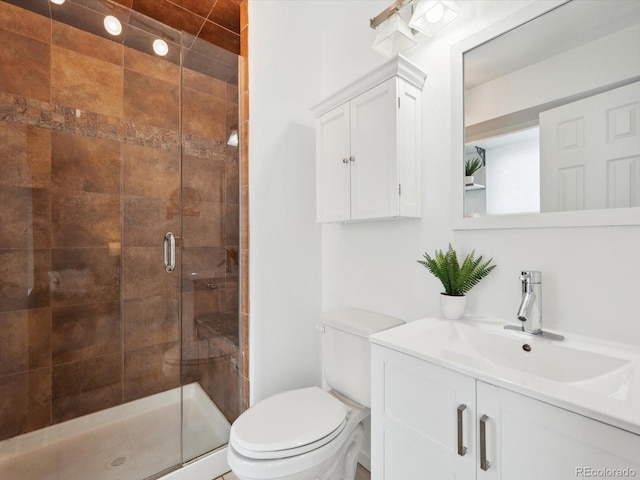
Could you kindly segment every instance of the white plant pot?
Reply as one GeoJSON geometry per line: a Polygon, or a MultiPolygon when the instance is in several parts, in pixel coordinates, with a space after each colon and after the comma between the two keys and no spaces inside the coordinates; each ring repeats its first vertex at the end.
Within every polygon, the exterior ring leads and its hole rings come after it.
{"type": "Polygon", "coordinates": [[[464,315],[466,303],[466,296],[464,295],[459,296],[449,295],[442,293],[441,295],[440,302],[441,312],[443,317],[450,320],[455,320],[460,319],[464,315]]]}
{"type": "Polygon", "coordinates": [[[470,186],[474,184],[474,176],[472,175],[470,176],[465,176],[465,186],[470,186]]]}

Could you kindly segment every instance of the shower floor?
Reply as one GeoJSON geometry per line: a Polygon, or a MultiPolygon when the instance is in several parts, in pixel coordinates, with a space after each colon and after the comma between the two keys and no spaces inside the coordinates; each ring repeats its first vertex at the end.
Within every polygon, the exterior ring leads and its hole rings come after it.
{"type": "MultiPolygon", "coordinates": [[[[0,479],[11,480],[140,480],[182,463],[181,448],[181,428],[180,389],[175,389],[0,442],[0,479]]],[[[226,419],[196,382],[183,387],[184,403],[184,451],[185,461],[194,458],[227,443],[230,427],[226,419]]]]}

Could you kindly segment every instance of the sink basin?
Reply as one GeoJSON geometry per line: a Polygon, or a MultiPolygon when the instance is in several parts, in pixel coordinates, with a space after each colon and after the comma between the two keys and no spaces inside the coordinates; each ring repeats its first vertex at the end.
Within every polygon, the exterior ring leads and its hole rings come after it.
{"type": "Polygon", "coordinates": [[[375,334],[371,338],[371,342],[444,367],[492,384],[580,413],[640,434],[640,350],[639,346],[619,344],[568,334],[563,342],[527,335],[522,332],[504,329],[505,321],[475,317],[454,321],[437,318],[426,318],[375,334]]]}
{"type": "Polygon", "coordinates": [[[488,361],[522,372],[560,382],[580,382],[614,372],[630,365],[629,360],[590,351],[568,347],[561,342],[533,338],[509,332],[487,332],[477,328],[463,328],[459,329],[466,342],[481,356],[488,361]]]}
{"type": "MultiPolygon", "coordinates": [[[[556,341],[526,335],[516,331],[503,329],[504,323],[471,320],[453,321],[430,318],[420,329],[407,324],[403,329],[415,329],[410,335],[404,334],[403,343],[432,356],[464,366],[508,378],[516,382],[531,383],[537,378],[557,382],[609,396],[621,398],[628,395],[630,382],[636,369],[632,359],[601,348],[594,348],[578,340],[556,341]]],[[[380,336],[395,334],[391,332],[380,336]]]]}

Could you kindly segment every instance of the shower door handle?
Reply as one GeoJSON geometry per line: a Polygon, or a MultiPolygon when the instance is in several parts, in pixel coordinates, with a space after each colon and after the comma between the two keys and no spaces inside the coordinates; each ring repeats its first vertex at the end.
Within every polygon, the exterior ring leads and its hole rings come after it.
{"type": "Polygon", "coordinates": [[[170,232],[165,234],[163,243],[164,263],[166,272],[170,273],[174,270],[175,266],[175,239],[174,235],[170,232]]]}

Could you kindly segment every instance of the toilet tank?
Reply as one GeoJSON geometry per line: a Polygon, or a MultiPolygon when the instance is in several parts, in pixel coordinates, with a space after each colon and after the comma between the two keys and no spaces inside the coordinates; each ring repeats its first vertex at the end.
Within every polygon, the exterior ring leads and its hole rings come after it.
{"type": "Polygon", "coordinates": [[[323,313],[320,321],[323,371],[326,383],[335,391],[363,406],[370,407],[371,353],[369,336],[377,332],[403,324],[403,320],[368,311],[352,308],[344,308],[323,313]]]}

